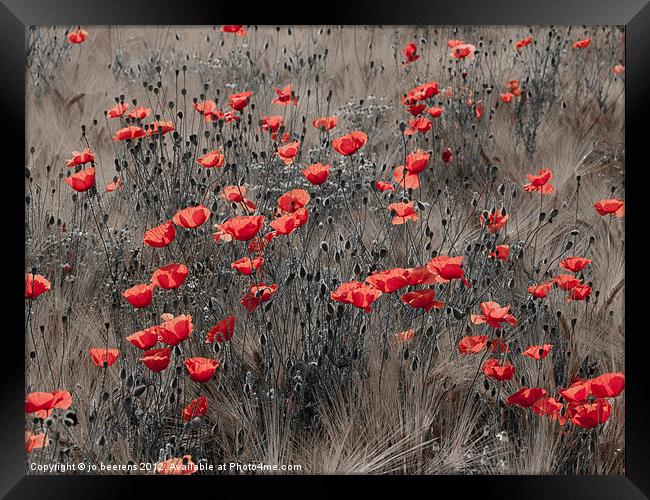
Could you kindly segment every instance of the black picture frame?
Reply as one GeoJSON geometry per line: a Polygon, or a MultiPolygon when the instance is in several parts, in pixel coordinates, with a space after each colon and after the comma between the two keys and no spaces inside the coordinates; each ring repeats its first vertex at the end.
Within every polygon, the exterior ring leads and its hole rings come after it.
{"type": "Polygon", "coordinates": [[[402,0],[398,2],[364,0],[356,2],[328,1],[313,10],[294,4],[283,6],[271,1],[261,7],[204,0],[185,2],[158,0],[154,2],[115,0],[1,0],[0,9],[0,112],[4,115],[2,216],[4,261],[4,318],[8,322],[3,333],[4,349],[0,366],[3,403],[0,414],[0,494],[10,498],[112,498],[132,492],[132,480],[147,488],[164,488],[167,493],[191,494],[189,489],[224,495],[224,485],[236,489],[246,498],[256,490],[285,495],[288,489],[311,497],[346,494],[354,485],[379,491],[386,495],[416,495],[415,488],[427,492],[457,491],[466,496],[476,494],[483,498],[563,498],[622,499],[650,498],[650,412],[648,403],[647,336],[644,320],[644,282],[639,271],[645,268],[646,243],[642,240],[643,206],[648,170],[647,125],[650,114],[650,57],[650,4],[645,0],[501,0],[466,2],[402,0]],[[598,25],[626,25],[626,188],[626,274],[631,278],[626,284],[626,427],[625,476],[446,476],[393,478],[383,477],[245,477],[221,477],[207,485],[198,485],[209,478],[201,477],[173,480],[147,477],[67,476],[25,476],[23,391],[24,381],[22,318],[14,312],[23,310],[23,266],[18,264],[24,257],[24,232],[19,209],[24,203],[24,194],[18,187],[24,172],[20,165],[25,157],[25,28],[31,25],[100,25],[221,24],[225,21],[243,21],[252,24],[400,24],[501,25],[505,24],[598,25]]]}

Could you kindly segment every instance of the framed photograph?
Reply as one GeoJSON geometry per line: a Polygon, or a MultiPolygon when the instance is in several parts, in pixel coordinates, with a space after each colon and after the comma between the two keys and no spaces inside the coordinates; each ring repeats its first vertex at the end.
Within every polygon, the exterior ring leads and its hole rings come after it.
{"type": "Polygon", "coordinates": [[[212,2],[156,3],[3,0],[1,21],[5,150],[12,152],[5,169],[6,318],[17,325],[6,332],[4,391],[0,493],[10,498],[52,497],[111,498],[134,482],[184,494],[197,481],[240,488],[292,488],[322,496],[356,485],[394,495],[411,488],[448,488],[489,497],[640,499],[650,496],[644,286],[645,246],[640,229],[646,185],[650,9],[645,1],[487,2],[462,6],[439,2],[329,3],[320,14],[298,14],[299,6],[225,7],[212,2]]]}

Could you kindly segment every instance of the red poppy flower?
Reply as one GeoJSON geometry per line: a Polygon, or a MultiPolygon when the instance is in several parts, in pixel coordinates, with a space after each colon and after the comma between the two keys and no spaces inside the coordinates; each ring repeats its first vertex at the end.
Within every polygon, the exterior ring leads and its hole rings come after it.
{"type": "Polygon", "coordinates": [[[175,263],[156,269],[152,275],[152,283],[161,288],[166,289],[175,289],[181,286],[187,277],[188,275],[188,268],[184,265],[179,263],[175,263]]]}
{"type": "Polygon", "coordinates": [[[544,344],[542,345],[537,345],[531,346],[522,352],[523,355],[531,358],[536,360],[540,360],[546,357],[552,348],[552,344],[544,344]]]}
{"type": "MultiPolygon", "coordinates": [[[[490,213],[488,217],[488,231],[491,233],[496,233],[500,229],[504,227],[507,223],[509,216],[508,214],[502,215],[501,211],[495,211],[490,213]]],[[[485,223],[483,215],[480,215],[480,221],[481,225],[485,223]]]]}
{"type": "Polygon", "coordinates": [[[83,152],[72,151],[72,158],[67,161],[66,165],[70,168],[74,167],[88,163],[92,163],[95,161],[95,157],[93,153],[92,153],[90,149],[86,148],[83,152]]]}
{"type": "Polygon", "coordinates": [[[91,348],[89,351],[92,361],[96,366],[101,367],[110,366],[114,364],[117,359],[119,355],[119,349],[95,348],[91,348]]]}
{"type": "Polygon", "coordinates": [[[158,329],[158,340],[170,346],[174,346],[178,344],[189,337],[193,330],[192,317],[191,315],[179,315],[164,322],[158,329]]]}
{"type": "Polygon", "coordinates": [[[438,82],[432,81],[417,86],[412,89],[403,97],[402,102],[405,104],[410,105],[414,104],[418,101],[422,101],[429,98],[433,97],[439,93],[438,82]]]}
{"type": "Polygon", "coordinates": [[[236,186],[227,186],[223,187],[221,191],[220,196],[227,201],[238,203],[240,203],[247,209],[253,211],[257,209],[257,207],[251,200],[247,198],[247,188],[244,186],[236,186]]]}
{"type": "Polygon", "coordinates": [[[551,289],[553,282],[548,282],[546,283],[538,284],[529,286],[526,290],[530,293],[536,298],[546,298],[551,289]]]}
{"type": "Polygon", "coordinates": [[[337,289],[330,294],[331,299],[335,301],[353,305],[358,308],[362,308],[366,312],[372,312],[371,304],[382,295],[382,292],[374,287],[357,281],[342,283],[337,289]]]}
{"type": "Polygon", "coordinates": [[[236,317],[234,316],[230,316],[218,322],[213,328],[209,330],[206,336],[206,343],[212,343],[216,341],[220,343],[229,341],[232,337],[234,333],[234,328],[236,317]]]}
{"type": "Polygon", "coordinates": [[[184,364],[191,379],[196,382],[205,383],[211,379],[219,365],[219,360],[200,357],[195,357],[193,358],[189,358],[184,361],[184,364]]]}
{"type": "Polygon", "coordinates": [[[233,94],[228,97],[228,101],[229,105],[232,109],[236,111],[240,111],[246,107],[249,103],[249,99],[254,94],[251,92],[241,92],[239,93],[233,94]]]}
{"type": "Polygon", "coordinates": [[[153,372],[160,372],[164,370],[169,366],[171,349],[169,346],[165,348],[155,349],[148,350],[144,352],[144,357],[139,359],[153,372]]]}
{"type": "Polygon", "coordinates": [[[563,425],[566,419],[561,416],[561,411],[563,407],[563,403],[558,402],[555,398],[543,397],[533,403],[530,407],[532,411],[541,416],[549,416],[554,419],[558,419],[561,425],[563,425]]]}
{"type": "Polygon", "coordinates": [[[313,120],[312,125],[316,128],[326,131],[332,130],[336,126],[338,122],[338,118],[335,116],[323,116],[313,120]]]}
{"type": "Polygon", "coordinates": [[[444,148],[442,151],[441,158],[442,156],[442,161],[445,163],[451,163],[453,159],[453,153],[451,149],[449,148],[444,148]]]}
{"type": "Polygon", "coordinates": [[[427,109],[426,112],[431,116],[434,118],[438,118],[443,114],[444,108],[436,106],[427,109]]]}
{"type": "Polygon", "coordinates": [[[149,306],[151,303],[153,294],[154,284],[138,284],[124,291],[122,294],[127,300],[132,305],[136,308],[141,308],[149,306]]]}
{"type": "Polygon", "coordinates": [[[486,323],[493,328],[500,328],[503,322],[512,325],[517,325],[517,320],[510,312],[510,306],[501,306],[495,302],[481,302],[480,307],[483,314],[477,315],[471,314],[471,322],[475,324],[482,324],[486,323]]]}
{"type": "MultiPolygon", "coordinates": [[[[265,249],[273,240],[278,234],[276,231],[271,231],[261,237],[258,237],[253,240],[249,242],[248,247],[249,252],[254,253],[262,253],[265,249]]],[[[297,215],[296,220],[300,218],[297,215]]],[[[305,209],[299,209],[302,210],[307,210],[305,209]]]]}
{"type": "Polygon", "coordinates": [[[216,103],[212,100],[207,100],[199,102],[193,103],[193,108],[199,113],[203,114],[206,121],[212,121],[212,119],[222,113],[217,107],[216,103]]]}
{"type": "Polygon", "coordinates": [[[586,47],[591,43],[591,39],[589,38],[584,38],[573,43],[572,47],[575,48],[581,49],[586,47]]]}
{"type": "Polygon", "coordinates": [[[186,228],[195,228],[201,225],[207,221],[211,214],[211,211],[206,207],[202,205],[199,205],[194,207],[187,207],[176,212],[172,219],[176,225],[186,228]]]}
{"type": "Polygon", "coordinates": [[[400,225],[405,223],[410,220],[414,221],[418,221],[418,215],[414,207],[414,202],[410,202],[406,203],[402,202],[389,204],[387,208],[390,212],[394,212],[395,214],[392,219],[392,224],[396,225],[400,225]]]}
{"type": "Polygon", "coordinates": [[[212,238],[215,243],[219,244],[223,241],[224,242],[231,242],[233,238],[232,237],[231,235],[220,230],[212,234],[212,238]]]}
{"type": "Polygon", "coordinates": [[[52,392],[33,392],[26,395],[25,400],[25,413],[35,413],[38,418],[45,418],[50,415],[53,409],[56,408],[66,409],[70,407],[72,403],[72,398],[70,392],[63,390],[56,390],[52,392]]]}
{"type": "Polygon", "coordinates": [[[217,111],[214,116],[215,116],[215,120],[216,119],[223,121],[227,123],[240,120],[241,117],[234,112],[236,111],[231,111],[223,112],[217,111]]]}
{"type": "Polygon", "coordinates": [[[511,93],[515,96],[519,96],[522,94],[522,90],[520,86],[520,83],[518,79],[511,79],[506,82],[506,88],[507,92],[511,93]]]}
{"type": "Polygon", "coordinates": [[[402,268],[394,268],[388,270],[376,272],[367,277],[365,281],[369,284],[380,290],[384,293],[391,293],[400,289],[408,285],[406,277],[406,270],[402,268]]]}
{"type": "Polygon", "coordinates": [[[417,133],[425,133],[432,129],[432,122],[427,118],[423,117],[419,117],[409,121],[409,125],[404,132],[405,135],[413,135],[417,133]]]}
{"type": "Polygon", "coordinates": [[[274,116],[266,116],[262,117],[261,129],[276,135],[280,127],[284,126],[284,121],[281,115],[276,115],[274,116]]]}
{"type": "Polygon", "coordinates": [[[417,61],[421,57],[417,53],[417,48],[415,43],[408,43],[403,49],[403,53],[406,58],[406,60],[402,63],[406,64],[417,61]]]}
{"type": "Polygon", "coordinates": [[[162,135],[166,134],[175,130],[175,127],[172,121],[166,120],[168,121],[156,121],[151,124],[147,126],[147,134],[150,136],[158,134],[162,135]]]}
{"type": "Polygon", "coordinates": [[[249,292],[241,299],[241,303],[248,312],[253,312],[261,303],[269,300],[276,292],[278,288],[278,284],[267,285],[263,283],[258,283],[250,287],[249,292]]]}
{"type": "Polygon", "coordinates": [[[510,92],[506,92],[504,93],[500,93],[500,100],[506,104],[510,103],[514,97],[514,94],[510,92]]]}
{"type": "Polygon", "coordinates": [[[599,399],[592,403],[585,403],[581,404],[573,403],[569,403],[567,410],[567,414],[574,425],[584,428],[593,428],[607,421],[611,413],[611,406],[606,399],[599,399]]]}
{"type": "Polygon", "coordinates": [[[299,209],[300,213],[297,211],[294,213],[288,213],[273,220],[269,225],[273,228],[276,235],[289,235],[303,223],[300,221],[304,219],[299,215],[307,215],[308,219],[308,214],[307,210],[303,208],[304,209],[299,209]]]}
{"type": "Polygon", "coordinates": [[[25,298],[35,299],[40,295],[51,289],[51,284],[44,276],[36,274],[36,276],[28,272],[25,276],[25,298]]]}
{"type": "Polygon", "coordinates": [[[422,284],[429,285],[434,284],[438,282],[435,275],[429,271],[427,265],[419,267],[411,268],[407,268],[405,271],[406,281],[407,279],[407,284],[413,286],[422,284]]]}
{"type": "Polygon", "coordinates": [[[418,150],[407,155],[406,158],[405,167],[408,172],[412,174],[417,174],[425,170],[427,166],[430,157],[430,153],[425,153],[418,149],[418,150]]]}
{"type": "Polygon", "coordinates": [[[397,341],[403,343],[407,343],[411,341],[415,333],[414,329],[409,329],[409,330],[397,333],[393,335],[393,338],[397,341]]]}
{"type": "Polygon", "coordinates": [[[484,106],[482,102],[483,101],[478,101],[475,107],[474,112],[475,110],[475,115],[479,120],[483,117],[485,110],[484,106]]]}
{"type": "Polygon", "coordinates": [[[141,331],[136,332],[126,337],[126,340],[139,349],[144,350],[148,350],[155,346],[158,341],[159,335],[159,326],[153,326],[141,331]]]}
{"type": "Polygon", "coordinates": [[[260,230],[264,221],[264,216],[238,216],[229,219],[219,226],[221,230],[230,235],[235,239],[239,241],[247,241],[253,238],[260,230]]]}
{"type": "Polygon", "coordinates": [[[520,40],[518,40],[515,44],[515,48],[518,50],[523,48],[529,45],[532,41],[532,36],[529,36],[525,38],[520,40]]]}
{"type": "Polygon", "coordinates": [[[620,200],[616,199],[604,199],[595,203],[594,206],[597,212],[602,216],[608,215],[612,215],[619,218],[624,216],[624,202],[620,200]]]}
{"type": "Polygon", "coordinates": [[[618,64],[614,66],[612,70],[615,74],[619,75],[623,73],[625,69],[624,65],[618,64]]]}
{"type": "Polygon", "coordinates": [[[141,119],[139,120],[146,118],[151,112],[152,111],[148,108],[140,106],[136,106],[129,114],[128,117],[130,118],[137,119],[141,119]]]}
{"type": "Polygon", "coordinates": [[[144,243],[155,248],[161,248],[167,246],[175,239],[176,233],[175,227],[172,221],[168,221],[160,225],[144,232],[144,243]]]}
{"type": "Polygon", "coordinates": [[[554,192],[554,188],[549,182],[553,176],[552,171],[548,169],[540,169],[537,175],[533,175],[529,174],[527,176],[530,182],[523,187],[525,191],[530,192],[538,192],[542,194],[550,194],[554,192]]]}
{"type": "Polygon", "coordinates": [[[285,144],[279,147],[277,153],[278,155],[285,165],[292,165],[299,151],[300,145],[300,141],[295,141],[290,143],[285,144]]]}
{"type": "Polygon", "coordinates": [[[389,182],[383,181],[376,181],[375,184],[375,188],[380,191],[385,191],[389,190],[390,191],[394,191],[395,189],[393,185],[389,182]]]}
{"type": "Polygon", "coordinates": [[[37,433],[35,434],[30,431],[25,431],[25,449],[26,453],[29,453],[35,449],[38,449],[46,447],[49,445],[49,439],[45,433],[37,433]]]}
{"type": "Polygon", "coordinates": [[[434,275],[436,283],[447,283],[455,279],[460,279],[466,287],[470,286],[468,281],[466,280],[462,266],[463,256],[452,257],[442,255],[444,256],[438,256],[432,259],[427,263],[427,267],[430,273],[434,275]]]}
{"type": "Polygon", "coordinates": [[[471,44],[462,43],[454,46],[451,53],[451,56],[457,59],[463,59],[467,57],[473,58],[473,55],[476,50],[475,46],[471,44]]]}
{"type": "Polygon", "coordinates": [[[69,33],[68,33],[67,37],[70,42],[74,44],[80,44],[84,42],[87,38],[88,34],[88,32],[82,29],[78,29],[69,33]]]}
{"type": "Polygon", "coordinates": [[[110,118],[117,118],[121,116],[128,110],[130,104],[121,102],[117,104],[112,108],[108,110],[107,111],[107,117],[110,118]]]}
{"type": "Polygon", "coordinates": [[[296,96],[292,97],[292,86],[293,85],[289,84],[281,89],[277,87],[273,87],[277,97],[272,99],[272,103],[281,105],[285,106],[292,103],[296,103],[298,99],[296,96]]]}
{"type": "Polygon", "coordinates": [[[570,289],[567,295],[567,300],[580,301],[584,300],[591,295],[592,289],[589,285],[579,284],[574,287],[570,289]]]}
{"type": "Polygon", "coordinates": [[[571,403],[576,403],[581,402],[587,399],[590,393],[590,381],[579,380],[573,383],[567,388],[558,390],[559,394],[567,401],[571,403]]]}
{"type": "Polygon", "coordinates": [[[197,163],[206,168],[217,168],[222,167],[225,161],[225,158],[222,152],[214,150],[216,151],[211,151],[198,158],[196,161],[197,163]]]}
{"type": "Polygon", "coordinates": [[[493,378],[499,381],[511,380],[515,371],[515,367],[509,362],[505,360],[503,364],[499,363],[498,359],[491,358],[491,359],[486,360],[482,367],[482,370],[486,377],[493,378]]]}
{"type": "Polygon", "coordinates": [[[252,275],[253,271],[259,269],[264,262],[264,259],[260,257],[255,257],[252,261],[249,257],[245,257],[232,263],[231,267],[240,273],[244,275],[252,275]]]}
{"type": "Polygon", "coordinates": [[[408,105],[407,108],[407,112],[411,114],[413,116],[418,116],[424,111],[426,107],[426,103],[419,103],[421,104],[416,104],[408,105]]]}
{"type": "Polygon", "coordinates": [[[415,173],[409,173],[407,169],[404,166],[400,165],[395,168],[393,173],[393,177],[396,183],[404,189],[415,189],[419,188],[420,184],[419,179],[419,175],[415,173]]]}
{"type": "Polygon", "coordinates": [[[264,116],[261,121],[261,128],[266,131],[271,132],[271,136],[273,140],[277,140],[277,133],[280,127],[284,126],[283,116],[277,115],[275,116],[264,116]]]}
{"type": "Polygon", "coordinates": [[[453,48],[459,45],[465,44],[463,40],[450,39],[452,40],[448,40],[447,45],[449,48],[453,48]]]}
{"type": "Polygon", "coordinates": [[[484,335],[480,335],[478,336],[465,336],[459,341],[458,348],[461,354],[470,354],[477,353],[483,350],[487,346],[488,337],[484,335]]]}
{"type": "Polygon", "coordinates": [[[55,399],[54,393],[50,392],[33,392],[27,394],[25,398],[25,413],[34,413],[38,411],[45,410],[49,410],[53,408],[54,397],[55,399]]]}
{"type": "Polygon", "coordinates": [[[316,163],[302,170],[302,173],[307,180],[313,185],[319,185],[324,183],[327,179],[329,175],[330,169],[330,164],[323,165],[322,163],[316,163]]]}
{"type": "Polygon", "coordinates": [[[504,261],[508,261],[510,253],[509,246],[510,245],[497,245],[494,252],[489,253],[489,257],[495,258],[504,261]]]}
{"type": "Polygon", "coordinates": [[[140,138],[145,137],[146,133],[141,127],[135,126],[128,126],[123,128],[119,129],[113,137],[112,141],[117,141],[132,140],[140,138]]]}
{"type": "Polygon", "coordinates": [[[553,282],[560,288],[566,291],[570,290],[582,282],[574,276],[569,274],[560,274],[553,278],[553,282]]]}
{"type": "Polygon", "coordinates": [[[620,372],[614,373],[605,373],[595,378],[590,381],[590,391],[593,396],[597,398],[609,398],[616,397],[621,394],[624,389],[625,383],[625,378],[624,374],[620,372]]]}
{"type": "Polygon", "coordinates": [[[238,36],[243,36],[247,33],[247,29],[245,25],[224,25],[221,27],[221,31],[225,33],[233,33],[238,36]]]}
{"type": "Polygon", "coordinates": [[[91,167],[80,171],[64,179],[65,182],[77,192],[84,192],[90,189],[94,186],[95,180],[95,167],[91,167]]]}
{"type": "Polygon", "coordinates": [[[280,211],[292,213],[301,208],[304,208],[310,200],[310,195],[304,189],[294,189],[285,193],[278,198],[278,207],[280,211]]]}
{"type": "Polygon", "coordinates": [[[119,177],[118,177],[116,181],[111,182],[106,185],[106,191],[108,192],[112,192],[122,187],[122,183],[119,177]]]}
{"type": "Polygon", "coordinates": [[[186,455],[181,458],[172,458],[156,464],[156,474],[167,475],[190,475],[196,472],[199,468],[192,461],[190,455],[186,455]]]}
{"type": "Polygon", "coordinates": [[[575,257],[570,257],[565,259],[560,262],[560,267],[572,272],[577,273],[583,269],[593,261],[582,257],[573,256],[575,257]]]}
{"type": "Polygon", "coordinates": [[[428,312],[433,308],[439,309],[444,307],[444,303],[440,301],[435,300],[435,290],[432,288],[422,290],[414,291],[404,294],[400,297],[400,301],[414,308],[421,308],[428,312]]]}
{"type": "Polygon", "coordinates": [[[182,416],[183,421],[187,422],[200,415],[205,416],[206,415],[208,406],[207,399],[205,396],[200,396],[194,399],[184,408],[182,416]]]}
{"type": "Polygon", "coordinates": [[[365,145],[368,139],[367,135],[361,131],[355,131],[335,139],[332,142],[332,147],[340,154],[346,156],[352,155],[365,145]]]}
{"type": "Polygon", "coordinates": [[[542,388],[531,388],[523,387],[508,397],[506,402],[510,405],[518,405],[525,408],[531,407],[536,402],[540,399],[547,396],[547,391],[542,388]]]}

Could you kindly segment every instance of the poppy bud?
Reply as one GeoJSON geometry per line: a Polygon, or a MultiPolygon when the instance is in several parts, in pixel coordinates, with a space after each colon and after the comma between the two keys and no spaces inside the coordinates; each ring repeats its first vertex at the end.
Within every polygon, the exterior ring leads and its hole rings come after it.
{"type": "Polygon", "coordinates": [[[459,310],[455,308],[452,308],[453,315],[456,320],[460,320],[464,318],[466,315],[466,314],[459,310]]]}

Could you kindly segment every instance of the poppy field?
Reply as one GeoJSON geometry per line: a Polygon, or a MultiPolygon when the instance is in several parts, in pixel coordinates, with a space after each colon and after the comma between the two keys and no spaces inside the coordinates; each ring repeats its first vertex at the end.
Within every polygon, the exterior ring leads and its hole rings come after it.
{"type": "Polygon", "coordinates": [[[27,31],[27,143],[25,177],[25,445],[27,474],[624,474],[625,428],[624,292],[625,154],[624,134],[625,40],[623,27],[425,26],[241,26],[180,27],[34,26],[27,31]]]}

